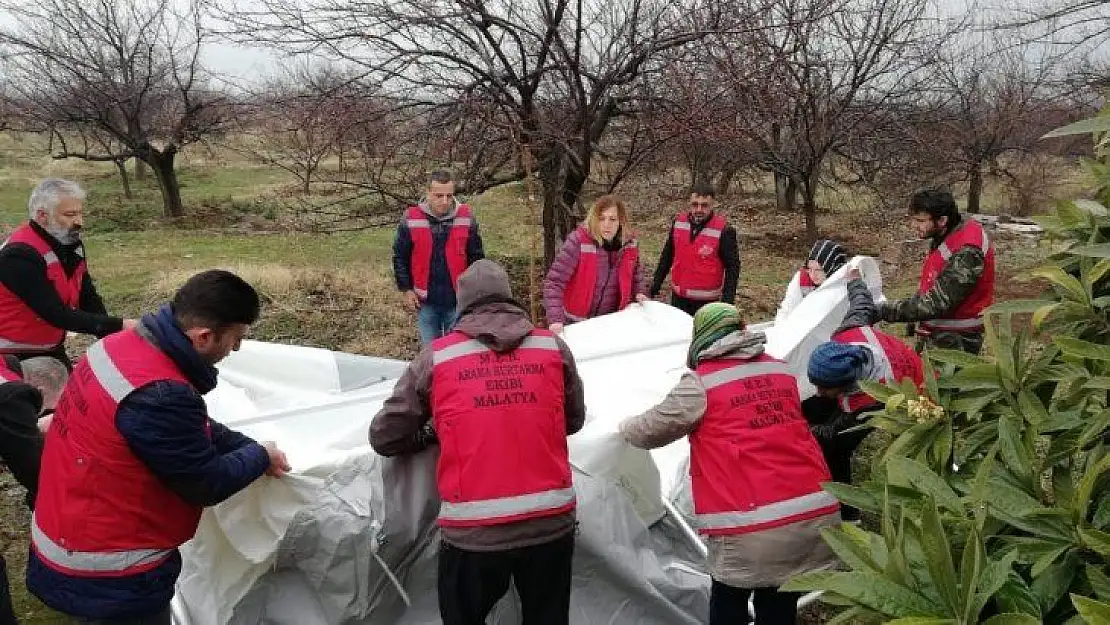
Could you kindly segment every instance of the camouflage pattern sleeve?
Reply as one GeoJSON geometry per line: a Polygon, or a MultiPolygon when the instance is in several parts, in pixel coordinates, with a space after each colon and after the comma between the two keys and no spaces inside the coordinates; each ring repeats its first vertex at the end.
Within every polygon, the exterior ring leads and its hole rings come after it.
{"type": "Polygon", "coordinates": [[[879,316],[883,321],[894,322],[914,322],[942,318],[962,302],[973,290],[984,270],[985,258],[982,250],[973,246],[965,246],[951,256],[940,273],[931,289],[923,294],[918,293],[907,299],[884,302],[879,308],[879,316]]]}

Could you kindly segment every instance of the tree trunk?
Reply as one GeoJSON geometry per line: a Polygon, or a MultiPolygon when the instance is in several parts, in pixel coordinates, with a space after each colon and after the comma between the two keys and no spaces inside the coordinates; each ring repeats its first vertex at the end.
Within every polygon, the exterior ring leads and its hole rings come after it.
{"type": "Polygon", "coordinates": [[[133,199],[132,191],[126,165],[126,160],[116,160],[115,164],[119,173],[126,199],[133,199]]]}
{"type": "Polygon", "coordinates": [[[689,165],[691,182],[691,186],[696,186],[700,184],[711,182],[712,174],[710,164],[710,160],[704,152],[696,146],[692,150],[689,160],[689,165]]]}
{"type": "Polygon", "coordinates": [[[969,182],[967,209],[967,213],[976,214],[980,212],[980,205],[983,186],[982,164],[977,162],[969,166],[968,172],[969,182]]]}
{"type": "Polygon", "coordinates": [[[167,218],[178,218],[184,215],[179,183],[177,177],[174,163],[176,151],[152,151],[148,163],[151,167],[159,185],[163,201],[163,216],[167,218]]]}
{"type": "Polygon", "coordinates": [[[550,266],[568,234],[577,226],[580,220],[576,207],[579,194],[585,182],[585,178],[582,173],[569,171],[574,167],[567,162],[565,157],[553,156],[540,168],[540,175],[543,186],[543,204],[544,264],[545,271],[550,266]]]}
{"type": "Polygon", "coordinates": [[[803,199],[803,209],[806,231],[807,240],[812,241],[817,239],[818,235],[818,231],[816,217],[816,212],[817,208],[815,199],[811,197],[809,193],[805,193],[803,199]]]}
{"type": "MultiPolygon", "coordinates": [[[[737,171],[731,167],[726,167],[718,174],[718,181],[716,185],[716,190],[717,194],[723,196],[728,194],[732,187],[737,171]]],[[[741,188],[738,192],[742,192],[741,188]]]]}
{"type": "Polygon", "coordinates": [[[798,185],[790,176],[775,171],[774,176],[776,191],[776,205],[779,210],[789,211],[793,211],[797,205],[798,185]]]}
{"type": "Polygon", "coordinates": [[[803,202],[803,211],[806,230],[806,237],[808,241],[816,240],[818,236],[818,232],[816,216],[817,208],[816,198],[817,186],[817,176],[813,175],[801,185],[801,189],[803,202]]]}
{"type": "Polygon", "coordinates": [[[136,158],[134,167],[135,171],[135,179],[140,181],[145,180],[147,172],[147,168],[146,164],[142,159],[136,158]]]}

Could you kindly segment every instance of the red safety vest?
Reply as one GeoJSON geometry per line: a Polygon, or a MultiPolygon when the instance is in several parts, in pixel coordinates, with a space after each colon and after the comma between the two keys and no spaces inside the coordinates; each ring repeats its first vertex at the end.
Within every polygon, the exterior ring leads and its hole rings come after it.
{"type": "MultiPolygon", "coordinates": [[[[920,355],[907,344],[895,337],[869,326],[862,326],[844,330],[833,336],[831,340],[843,344],[861,345],[869,348],[879,368],[883,373],[878,381],[884,383],[890,381],[899,382],[904,379],[911,379],[919,388],[924,382],[924,367],[920,355]]],[[[842,410],[847,413],[854,413],[879,403],[875,399],[861,390],[840,395],[839,403],[842,410]]]]}
{"type": "Polygon", "coordinates": [[[834,513],[840,508],[836,498],[822,490],[821,484],[832,480],[823,455],[802,414],[797,382],[785,362],[763,354],[748,361],[726,358],[704,361],[697,366],[697,373],[707,394],[707,405],[704,417],[690,438],[691,449],[690,468],[695,514],[700,533],[712,535],[744,534],[777,527],[834,513]]]}
{"type": "Polygon", "coordinates": [[[950,257],[955,252],[966,246],[976,246],[984,252],[985,262],[983,272],[971,293],[954,309],[943,318],[921,322],[918,327],[923,335],[933,331],[960,332],[978,332],[983,330],[982,312],[992,304],[995,281],[995,251],[987,234],[979,222],[971,218],[966,218],[963,224],[947,236],[941,244],[930,253],[924,262],[919,284],[919,293],[924,294],[932,287],[950,257]]]}
{"type": "MultiPolygon", "coordinates": [[[[406,215],[406,223],[412,239],[413,245],[410,261],[414,290],[420,299],[427,299],[434,242],[428,216],[419,206],[413,206],[408,209],[406,215]]],[[[456,209],[456,214],[451,223],[445,250],[447,264],[453,286],[457,284],[458,279],[467,267],[467,245],[472,219],[471,212],[467,204],[459,204],[456,209]]]]}
{"type": "Polygon", "coordinates": [[[438,489],[442,500],[438,521],[441,526],[467,527],[497,525],[567,512],[575,508],[576,502],[568,455],[562,358],[556,337],[547,330],[535,329],[516,350],[501,354],[457,331],[434,341],[431,398],[433,419],[441,449],[437,470],[438,489]]]}
{"type": "Polygon", "coordinates": [[[701,301],[716,301],[721,298],[724,278],[724,265],[719,256],[720,238],[726,226],[726,218],[716,213],[691,241],[691,226],[688,213],[681,213],[676,217],[672,232],[672,239],[674,250],[674,259],[672,265],[672,286],[675,294],[686,299],[701,301]]]}
{"type": "MultiPolygon", "coordinates": [[[[114,424],[119,403],[139,388],[158,381],[189,382],[169,356],[132,330],[114,334],[92,345],[77,364],[63,394],[46,437],[30,543],[42,562],[63,574],[78,577],[124,577],[157,567],[194,535],[204,508],[187,503],[169,489],[134,455],[114,424]]],[[[207,419],[197,425],[211,430],[207,419]]]]}
{"type": "Polygon", "coordinates": [[[17,382],[22,381],[22,377],[13,370],[7,363],[5,358],[0,357],[0,385],[10,382],[17,382]]]}
{"type": "MultiPolygon", "coordinates": [[[[577,265],[564,293],[564,310],[568,319],[576,322],[590,317],[596,283],[598,276],[597,262],[598,246],[586,228],[580,227],[569,236],[575,236],[579,242],[579,257],[577,265]]],[[[638,241],[633,237],[625,243],[619,253],[618,282],[620,293],[619,309],[623,310],[632,300],[635,271],[639,256],[638,241]]]]}
{"type": "MultiPolygon", "coordinates": [[[[55,348],[64,341],[66,331],[49,324],[36,314],[22,299],[0,284],[0,354],[46,352],[55,348]]],[[[64,268],[49,243],[28,223],[17,229],[3,245],[22,243],[30,246],[41,255],[46,265],[47,277],[66,306],[75,309],[79,306],[81,289],[86,271],[86,263],[82,259],[71,276],[67,276],[64,268]]]]}

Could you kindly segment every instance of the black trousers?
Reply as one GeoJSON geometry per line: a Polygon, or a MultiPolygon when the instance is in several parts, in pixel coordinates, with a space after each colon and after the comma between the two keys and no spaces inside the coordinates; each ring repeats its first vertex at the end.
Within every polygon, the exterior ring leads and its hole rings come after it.
{"type": "Polygon", "coordinates": [[[499,552],[470,552],[442,543],[438,560],[438,591],[440,612],[444,625],[485,625],[487,615],[508,590],[510,581],[515,584],[522,606],[523,625],[569,625],[569,607],[572,561],[575,537],[573,531],[566,536],[541,545],[499,552]]]}
{"type": "Polygon", "coordinates": [[[671,297],[671,305],[683,311],[692,316],[703,306],[711,302],[711,300],[694,300],[685,298],[672,294],[671,297]]]}
{"type": "Polygon", "coordinates": [[[960,350],[973,355],[979,355],[984,341],[984,336],[983,332],[967,333],[943,332],[935,332],[929,336],[918,341],[917,351],[921,352],[924,347],[945,349],[960,350]]]}
{"type": "Polygon", "coordinates": [[[19,625],[15,616],[7,573],[6,562],[1,553],[0,556],[0,625],[19,625]]]}
{"type": "MultiPolygon", "coordinates": [[[[860,431],[847,433],[839,431],[856,422],[853,418],[847,420],[834,399],[815,396],[802,402],[803,415],[811,425],[823,454],[833,481],[846,484],[852,484],[852,458],[857,448],[868,435],[869,431],[860,431]]],[[[844,521],[854,521],[860,519],[859,510],[853,507],[841,504],[841,516],[844,521]]]]}
{"type": "Polygon", "coordinates": [[[709,625],[749,625],[752,621],[749,614],[748,603],[754,592],[755,625],[792,625],[796,624],[797,603],[802,593],[784,592],[775,588],[767,588],[745,589],[733,587],[713,580],[711,588],[709,625]]]}

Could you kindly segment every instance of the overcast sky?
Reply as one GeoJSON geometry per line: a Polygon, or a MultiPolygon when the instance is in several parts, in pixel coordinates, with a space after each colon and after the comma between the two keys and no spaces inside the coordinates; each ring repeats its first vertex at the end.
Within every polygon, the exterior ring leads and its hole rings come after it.
{"type": "MultiPolygon", "coordinates": [[[[238,45],[231,43],[214,40],[206,44],[203,54],[208,67],[215,73],[225,75],[237,82],[251,82],[275,73],[282,65],[294,61],[281,53],[272,50],[238,45]]],[[[1023,7],[1039,7],[1042,11],[1056,0],[935,0],[934,6],[943,14],[955,15],[965,11],[970,3],[981,6],[1006,7],[1005,12],[1010,13],[1023,7]]],[[[0,10],[0,26],[11,25],[11,18],[0,10]]],[[[7,2],[30,5],[37,0],[7,0],[7,2]]],[[[1001,11],[979,10],[980,16],[985,17],[989,12],[997,16],[1001,11]]],[[[124,3],[131,0],[118,0],[124,3]]]]}

